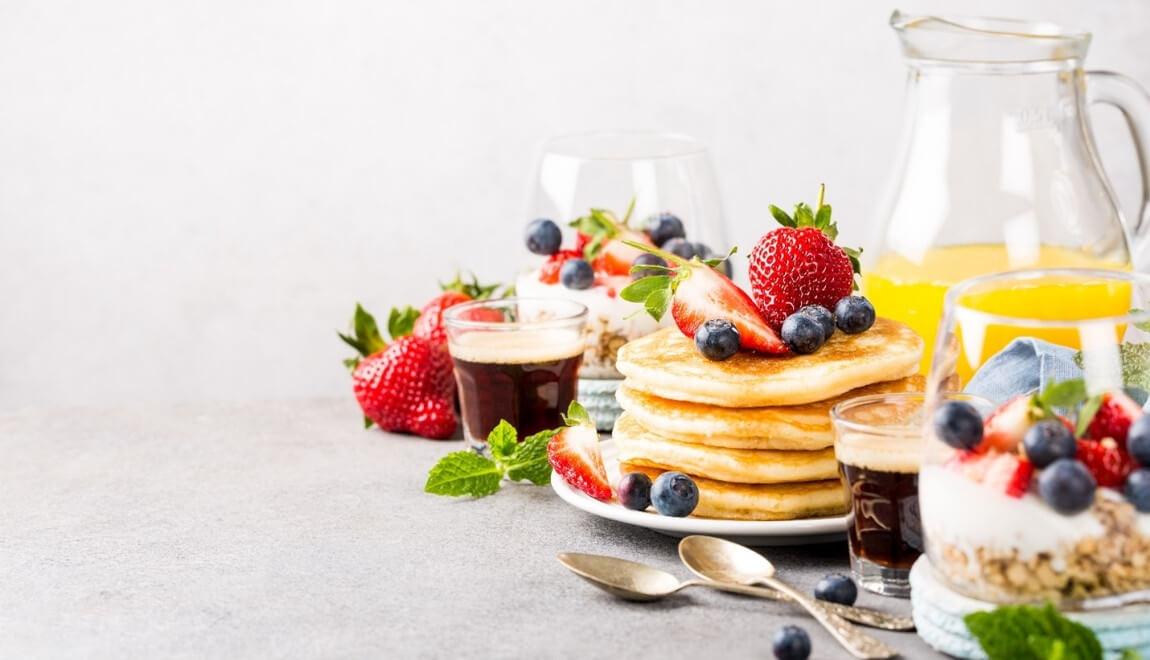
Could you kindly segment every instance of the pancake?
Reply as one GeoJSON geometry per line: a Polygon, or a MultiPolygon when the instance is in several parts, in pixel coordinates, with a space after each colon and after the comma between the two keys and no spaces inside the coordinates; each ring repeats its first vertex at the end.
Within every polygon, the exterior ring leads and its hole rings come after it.
{"type": "MultiPolygon", "coordinates": [[[[787,520],[845,514],[848,510],[847,491],[838,479],[785,484],[763,485],[734,484],[691,475],[699,490],[699,502],[691,516],[696,517],[737,520],[787,520]]],[[[623,473],[642,472],[653,480],[665,470],[621,462],[620,469],[623,473]]]]}
{"type": "Polygon", "coordinates": [[[625,412],[617,419],[613,434],[619,461],[655,468],[678,471],[726,482],[750,484],[767,484],[834,479],[838,477],[838,468],[833,448],[810,451],[751,450],[711,447],[668,440],[643,428],[632,416],[625,412]]]}
{"type": "Polygon", "coordinates": [[[694,444],[743,449],[814,450],[833,446],[833,435],[830,418],[830,409],[841,401],[858,396],[891,392],[923,392],[925,380],[920,374],[907,378],[879,383],[853,390],[825,401],[785,407],[732,408],[664,399],[633,389],[625,381],[616,392],[616,397],[623,409],[643,427],[665,438],[694,444]]]}
{"type": "Polygon", "coordinates": [[[616,367],[627,377],[630,388],[667,399],[732,407],[752,407],[796,405],[825,400],[874,383],[904,378],[918,373],[924,341],[906,325],[881,317],[868,332],[853,335],[838,332],[818,351],[810,355],[770,356],[741,352],[725,361],[712,361],[700,355],[692,340],[675,328],[667,328],[629,342],[619,350],[616,367]]]}

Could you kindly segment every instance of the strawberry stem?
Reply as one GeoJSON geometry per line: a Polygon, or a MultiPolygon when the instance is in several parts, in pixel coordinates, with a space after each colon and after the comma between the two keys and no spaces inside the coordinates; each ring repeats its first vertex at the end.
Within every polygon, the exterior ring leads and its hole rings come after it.
{"type": "Polygon", "coordinates": [[[681,267],[688,267],[691,263],[682,257],[656,247],[629,240],[623,239],[621,242],[629,246],[660,257],[669,263],[674,263],[681,267]]]}
{"type": "Polygon", "coordinates": [[[825,192],[825,184],[821,183],[820,186],[818,195],[817,200],[816,212],[824,206],[825,192]]]}

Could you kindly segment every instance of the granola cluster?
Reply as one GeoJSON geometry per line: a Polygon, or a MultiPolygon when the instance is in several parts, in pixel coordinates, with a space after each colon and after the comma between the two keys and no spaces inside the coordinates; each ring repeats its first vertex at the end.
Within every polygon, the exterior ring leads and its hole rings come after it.
{"type": "Polygon", "coordinates": [[[608,377],[620,378],[622,376],[614,369],[618,350],[629,340],[623,334],[609,329],[609,319],[601,316],[590,319],[585,329],[586,349],[584,356],[584,363],[586,370],[596,373],[606,372],[608,377]]]}
{"type": "Polygon", "coordinates": [[[977,547],[972,558],[965,549],[953,544],[940,543],[941,553],[935,567],[950,583],[972,596],[1002,602],[1082,600],[1110,596],[1150,589],[1150,537],[1139,533],[1135,511],[1130,504],[1120,500],[1099,496],[1091,511],[1105,528],[1104,536],[1084,538],[1061,553],[1042,552],[1030,557],[1020,557],[1017,549],[977,547]]]}

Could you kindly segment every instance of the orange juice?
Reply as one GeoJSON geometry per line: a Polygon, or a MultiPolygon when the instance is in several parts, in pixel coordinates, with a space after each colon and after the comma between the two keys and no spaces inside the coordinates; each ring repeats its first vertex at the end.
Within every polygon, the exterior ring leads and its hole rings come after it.
{"type": "MultiPolygon", "coordinates": [[[[1127,264],[1100,259],[1081,251],[1047,245],[1023,258],[1009,254],[1005,244],[976,244],[933,248],[916,262],[896,254],[884,255],[871,269],[864,269],[863,290],[880,315],[907,323],[925,339],[926,349],[921,366],[924,374],[929,367],[946,292],[951,285],[974,276],[1025,268],[1093,268],[1130,270],[1127,264]]],[[[1062,319],[1122,315],[1130,308],[1130,286],[1087,283],[1045,285],[1039,282],[1011,289],[984,293],[965,303],[974,308],[993,313],[1006,313],[1015,318],[1062,319]]],[[[959,360],[959,374],[965,382],[973,371],[969,362],[979,363],[999,350],[1022,332],[1000,327],[987,335],[981,355],[959,360]]],[[[1069,345],[1061,338],[1027,330],[1026,334],[1069,345]]]]}

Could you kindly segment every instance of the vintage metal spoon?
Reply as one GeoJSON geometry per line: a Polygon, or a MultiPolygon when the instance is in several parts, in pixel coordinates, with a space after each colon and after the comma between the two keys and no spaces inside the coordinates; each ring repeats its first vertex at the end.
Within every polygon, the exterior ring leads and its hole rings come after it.
{"type": "MultiPolygon", "coordinates": [[[[560,553],[557,558],[570,570],[595,586],[623,599],[635,601],[652,601],[661,599],[689,587],[699,586],[779,601],[791,600],[775,590],[760,587],[722,583],[704,579],[681,581],[672,574],[644,564],[607,556],[578,553],[560,553]]],[[[891,616],[877,611],[838,605],[842,617],[882,629],[905,631],[914,629],[913,621],[908,618],[891,616]]]]}
{"type": "Polygon", "coordinates": [[[758,584],[770,587],[788,596],[805,609],[845,648],[855,657],[863,659],[896,657],[898,652],[884,643],[864,633],[842,617],[830,611],[820,603],[775,577],[775,568],[765,557],[750,549],[735,543],[712,537],[694,535],[682,539],[679,545],[680,558],[694,573],[706,579],[731,585],[745,585],[758,584]]]}

